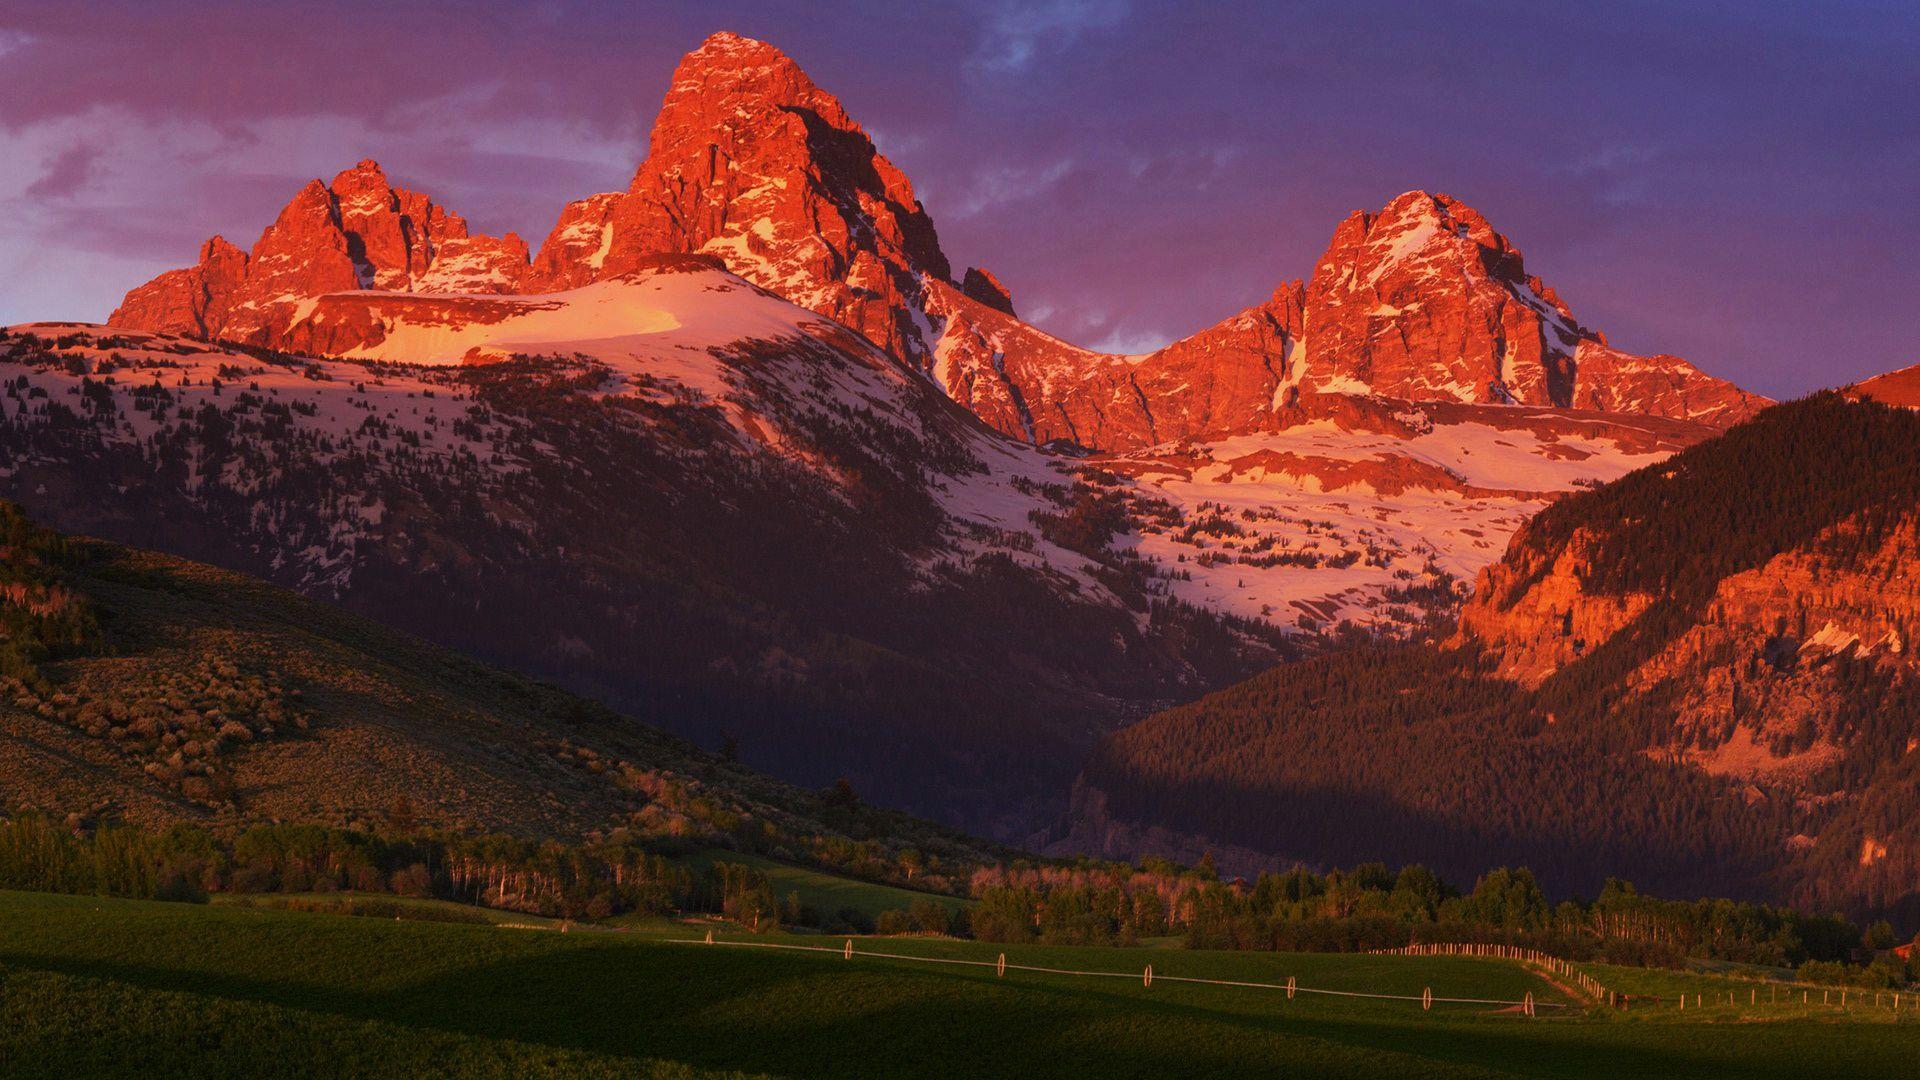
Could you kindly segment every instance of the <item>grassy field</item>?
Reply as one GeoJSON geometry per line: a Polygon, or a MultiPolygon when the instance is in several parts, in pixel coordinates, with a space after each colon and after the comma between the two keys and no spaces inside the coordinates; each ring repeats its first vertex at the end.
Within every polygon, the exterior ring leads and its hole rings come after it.
{"type": "Polygon", "coordinates": [[[697,873],[704,873],[716,862],[743,864],[765,873],[776,896],[784,899],[790,893],[798,893],[803,904],[830,916],[844,910],[853,910],[869,921],[883,911],[905,909],[915,901],[932,899],[953,912],[963,910],[968,902],[958,897],[923,892],[856,880],[779,862],[748,853],[717,849],[696,852],[684,860],[697,873]]]}
{"type": "Polygon", "coordinates": [[[1685,1012],[1694,1013],[1694,1019],[1766,1020],[1784,1018],[1832,1019],[1855,1023],[1887,1023],[1920,1024],[1920,994],[1821,986],[1760,977],[1743,972],[1732,976],[1698,971],[1677,971],[1590,964],[1581,967],[1610,990],[1633,997],[1624,1011],[1634,1018],[1681,1013],[1680,998],[1686,996],[1685,1012]]]}
{"type": "Polygon", "coordinates": [[[489,925],[529,926],[558,929],[562,920],[436,899],[406,897],[383,893],[334,891],[320,893],[214,894],[210,902],[217,907],[297,911],[301,912],[489,925]]]}
{"type": "MultiPolygon", "coordinates": [[[[732,1073],[798,1076],[1167,1075],[1795,1077],[1907,1075],[1920,1053],[1920,1021],[1864,1024],[1843,1013],[1734,1024],[1703,1012],[1626,1018],[1577,1008],[1532,1020],[1486,1006],[1420,1007],[1411,1004],[1167,983],[1158,977],[1178,974],[1284,982],[1290,974],[1304,986],[1461,996],[1566,1000],[1539,978],[1503,962],[1470,959],[1006,947],[1011,962],[1131,973],[1152,962],[1157,980],[1088,979],[868,958],[670,943],[666,938],[702,936],[695,927],[658,924],[629,931],[567,932],[0,892],[0,1073],[12,1076],[191,1073],[201,1075],[612,1074],[692,1077],[732,1073]]],[[[862,940],[860,948],[991,960],[999,945],[914,938],[862,940]]],[[[820,944],[820,937],[758,939],[820,944]]]]}

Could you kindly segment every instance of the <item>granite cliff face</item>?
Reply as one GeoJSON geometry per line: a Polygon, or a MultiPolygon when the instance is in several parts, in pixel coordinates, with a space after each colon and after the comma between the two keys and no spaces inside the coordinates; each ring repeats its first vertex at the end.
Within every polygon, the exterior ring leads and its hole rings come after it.
{"type": "Polygon", "coordinates": [[[1328,390],[1360,388],[1389,397],[1580,407],[1691,419],[1724,425],[1744,418],[1765,403],[1672,357],[1637,358],[1607,347],[1603,336],[1580,325],[1558,293],[1526,269],[1521,252],[1477,211],[1448,195],[1410,190],[1376,213],[1355,213],[1340,225],[1305,290],[1302,364],[1288,372],[1289,381],[1328,390]]]}
{"type": "Polygon", "coordinates": [[[319,297],[345,291],[506,293],[519,290],[526,278],[527,248],[517,236],[470,235],[466,222],[422,194],[391,186],[379,165],[369,159],[337,175],[329,185],[316,179],[303,188],[246,254],[218,235],[203,245],[197,265],[167,273],[130,292],[108,321],[132,329],[259,345],[279,345],[302,310],[319,297]]]}
{"type": "Polygon", "coordinates": [[[627,272],[650,254],[706,251],[723,257],[730,271],[855,329],[903,361],[923,365],[930,344],[912,313],[920,308],[921,279],[947,280],[951,272],[930,220],[905,175],[883,156],[835,98],[815,85],[794,61],[771,45],[725,33],[714,35],[680,62],[652,130],[649,151],[625,193],[597,196],[569,206],[539,256],[533,289],[562,288],[627,272]]]}
{"type": "MultiPolygon", "coordinates": [[[[216,236],[193,268],[170,272],[131,293],[111,322],[131,328],[281,346],[317,297],[352,290],[423,293],[549,293],[621,276],[659,255],[697,253],[718,258],[734,274],[856,330],[1007,435],[1036,444],[1063,442],[1094,451],[1130,451],[1170,441],[1271,431],[1303,395],[1369,395],[1388,399],[1565,407],[1696,421],[1723,428],[1765,403],[1670,356],[1637,357],[1612,348],[1526,267],[1517,248],[1472,208],[1447,195],[1408,191],[1377,212],[1356,212],[1339,226],[1309,280],[1281,284],[1268,300],[1149,355],[1115,356],[1075,347],[1017,319],[1010,289],[990,272],[974,266],[958,277],[906,175],[881,153],[838,100],[772,45],[720,32],[678,64],[652,131],[649,149],[627,189],[569,203],[534,256],[517,237],[470,235],[464,221],[417,193],[393,187],[371,161],[302,190],[247,256],[216,236]]],[[[336,331],[325,337],[343,351],[357,346],[336,331]]]]}

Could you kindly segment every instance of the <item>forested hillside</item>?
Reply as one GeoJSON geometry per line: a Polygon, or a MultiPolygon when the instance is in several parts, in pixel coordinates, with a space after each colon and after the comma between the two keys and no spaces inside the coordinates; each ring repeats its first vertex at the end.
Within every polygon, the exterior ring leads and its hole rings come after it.
{"type": "Polygon", "coordinates": [[[1145,721],[1107,741],[1084,772],[1074,839],[1117,839],[1145,823],[1270,856],[1314,862],[1429,859],[1450,876],[1468,876],[1497,863],[1530,864],[1553,890],[1595,892],[1608,874],[1623,874],[1663,894],[1728,893],[1864,911],[1912,909],[1920,854],[1920,687],[1909,645],[1920,625],[1914,570],[1920,535],[1920,414],[1824,394],[1772,409],[1716,439],[1596,491],[1561,501],[1533,520],[1481,580],[1456,637],[1443,644],[1378,649],[1288,666],[1145,721]]]}

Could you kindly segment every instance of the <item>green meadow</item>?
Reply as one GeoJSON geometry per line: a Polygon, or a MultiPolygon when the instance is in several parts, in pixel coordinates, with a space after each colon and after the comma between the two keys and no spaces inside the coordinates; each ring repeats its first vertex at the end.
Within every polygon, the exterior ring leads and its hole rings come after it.
{"type": "MultiPolygon", "coordinates": [[[[187,905],[0,892],[0,1075],[72,1076],[174,1073],[205,1076],[380,1075],[856,1076],[1113,1075],[1796,1077],[1909,1075],[1920,1054],[1920,1014],[1836,1009],[1760,1017],[1710,1009],[1617,1013],[1592,1007],[1513,963],[1473,959],[992,945],[935,938],[858,938],[857,949],[964,959],[1124,973],[1126,977],[1086,978],[869,957],[701,944],[706,925],[658,923],[628,929],[534,928],[382,916],[362,917],[235,905],[187,905]],[[1297,984],[1302,987],[1511,1000],[1533,993],[1542,1006],[1536,1019],[1502,1006],[1421,1004],[1165,981],[1168,975],[1297,984]],[[1154,985],[1134,976],[1153,964],[1154,985]]],[[[720,927],[720,939],[841,948],[845,938],[744,934],[720,927]]],[[[1697,975],[1674,978],[1744,988],[1749,982],[1697,975]]]]}
{"type": "Polygon", "coordinates": [[[828,915],[851,911],[870,921],[884,911],[905,909],[915,902],[932,900],[954,914],[967,907],[967,900],[952,895],[924,892],[853,879],[780,862],[750,853],[708,848],[688,856],[684,861],[697,874],[705,874],[713,864],[723,862],[745,865],[766,875],[770,889],[776,897],[784,898],[791,893],[798,895],[802,904],[828,915]]]}

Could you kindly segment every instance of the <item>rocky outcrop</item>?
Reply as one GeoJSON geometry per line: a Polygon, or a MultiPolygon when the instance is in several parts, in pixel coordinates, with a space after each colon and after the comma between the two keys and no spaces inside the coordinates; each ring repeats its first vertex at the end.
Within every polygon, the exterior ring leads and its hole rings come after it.
{"type": "Polygon", "coordinates": [[[422,194],[391,186],[378,164],[368,159],[339,174],[328,184],[315,179],[299,192],[246,255],[218,236],[205,244],[197,266],[169,272],[130,292],[108,321],[126,328],[278,346],[296,317],[322,295],[355,290],[507,293],[518,291],[527,279],[527,245],[512,233],[502,238],[470,234],[466,222],[422,194]]]}
{"type": "Polygon", "coordinates": [[[1505,558],[1482,571],[1476,583],[1473,600],[1462,612],[1454,645],[1471,644],[1484,649],[1493,658],[1497,674],[1531,688],[1624,630],[1651,605],[1655,598],[1641,593],[1610,595],[1586,588],[1583,578],[1591,566],[1591,535],[1578,531],[1564,548],[1544,550],[1520,543],[1510,548],[1505,558]]]}
{"type": "Polygon", "coordinates": [[[1901,441],[1911,422],[1831,397],[1784,407],[1746,428],[1596,495],[1599,505],[1575,501],[1537,518],[1518,535],[1502,560],[1483,571],[1453,641],[1489,659],[1493,673],[1534,689],[1562,671],[1584,684],[1603,679],[1608,690],[1594,718],[1640,734],[1646,748],[1721,775],[1798,787],[1862,738],[1861,717],[1895,713],[1898,688],[1920,678],[1910,645],[1920,628],[1920,514],[1901,441]]]}
{"type": "Polygon", "coordinates": [[[540,247],[528,276],[528,292],[562,291],[589,283],[598,276],[611,248],[613,210],[626,197],[621,191],[597,194],[569,203],[563,210],[555,226],[540,247]]]}
{"type": "Polygon", "coordinates": [[[191,267],[169,271],[129,293],[110,319],[113,325],[181,334],[198,338],[214,338],[246,276],[248,255],[217,234],[202,245],[198,262],[191,267]]]}
{"type": "Polygon", "coordinates": [[[519,291],[529,267],[529,250],[526,242],[516,234],[510,232],[503,237],[473,236],[451,238],[440,244],[430,266],[413,277],[408,291],[424,293],[509,293],[519,291]]]}
{"type": "Polygon", "coordinates": [[[971,299],[986,306],[1002,312],[1007,315],[1017,317],[1010,291],[992,272],[976,267],[969,267],[961,283],[962,292],[971,299]]]}

